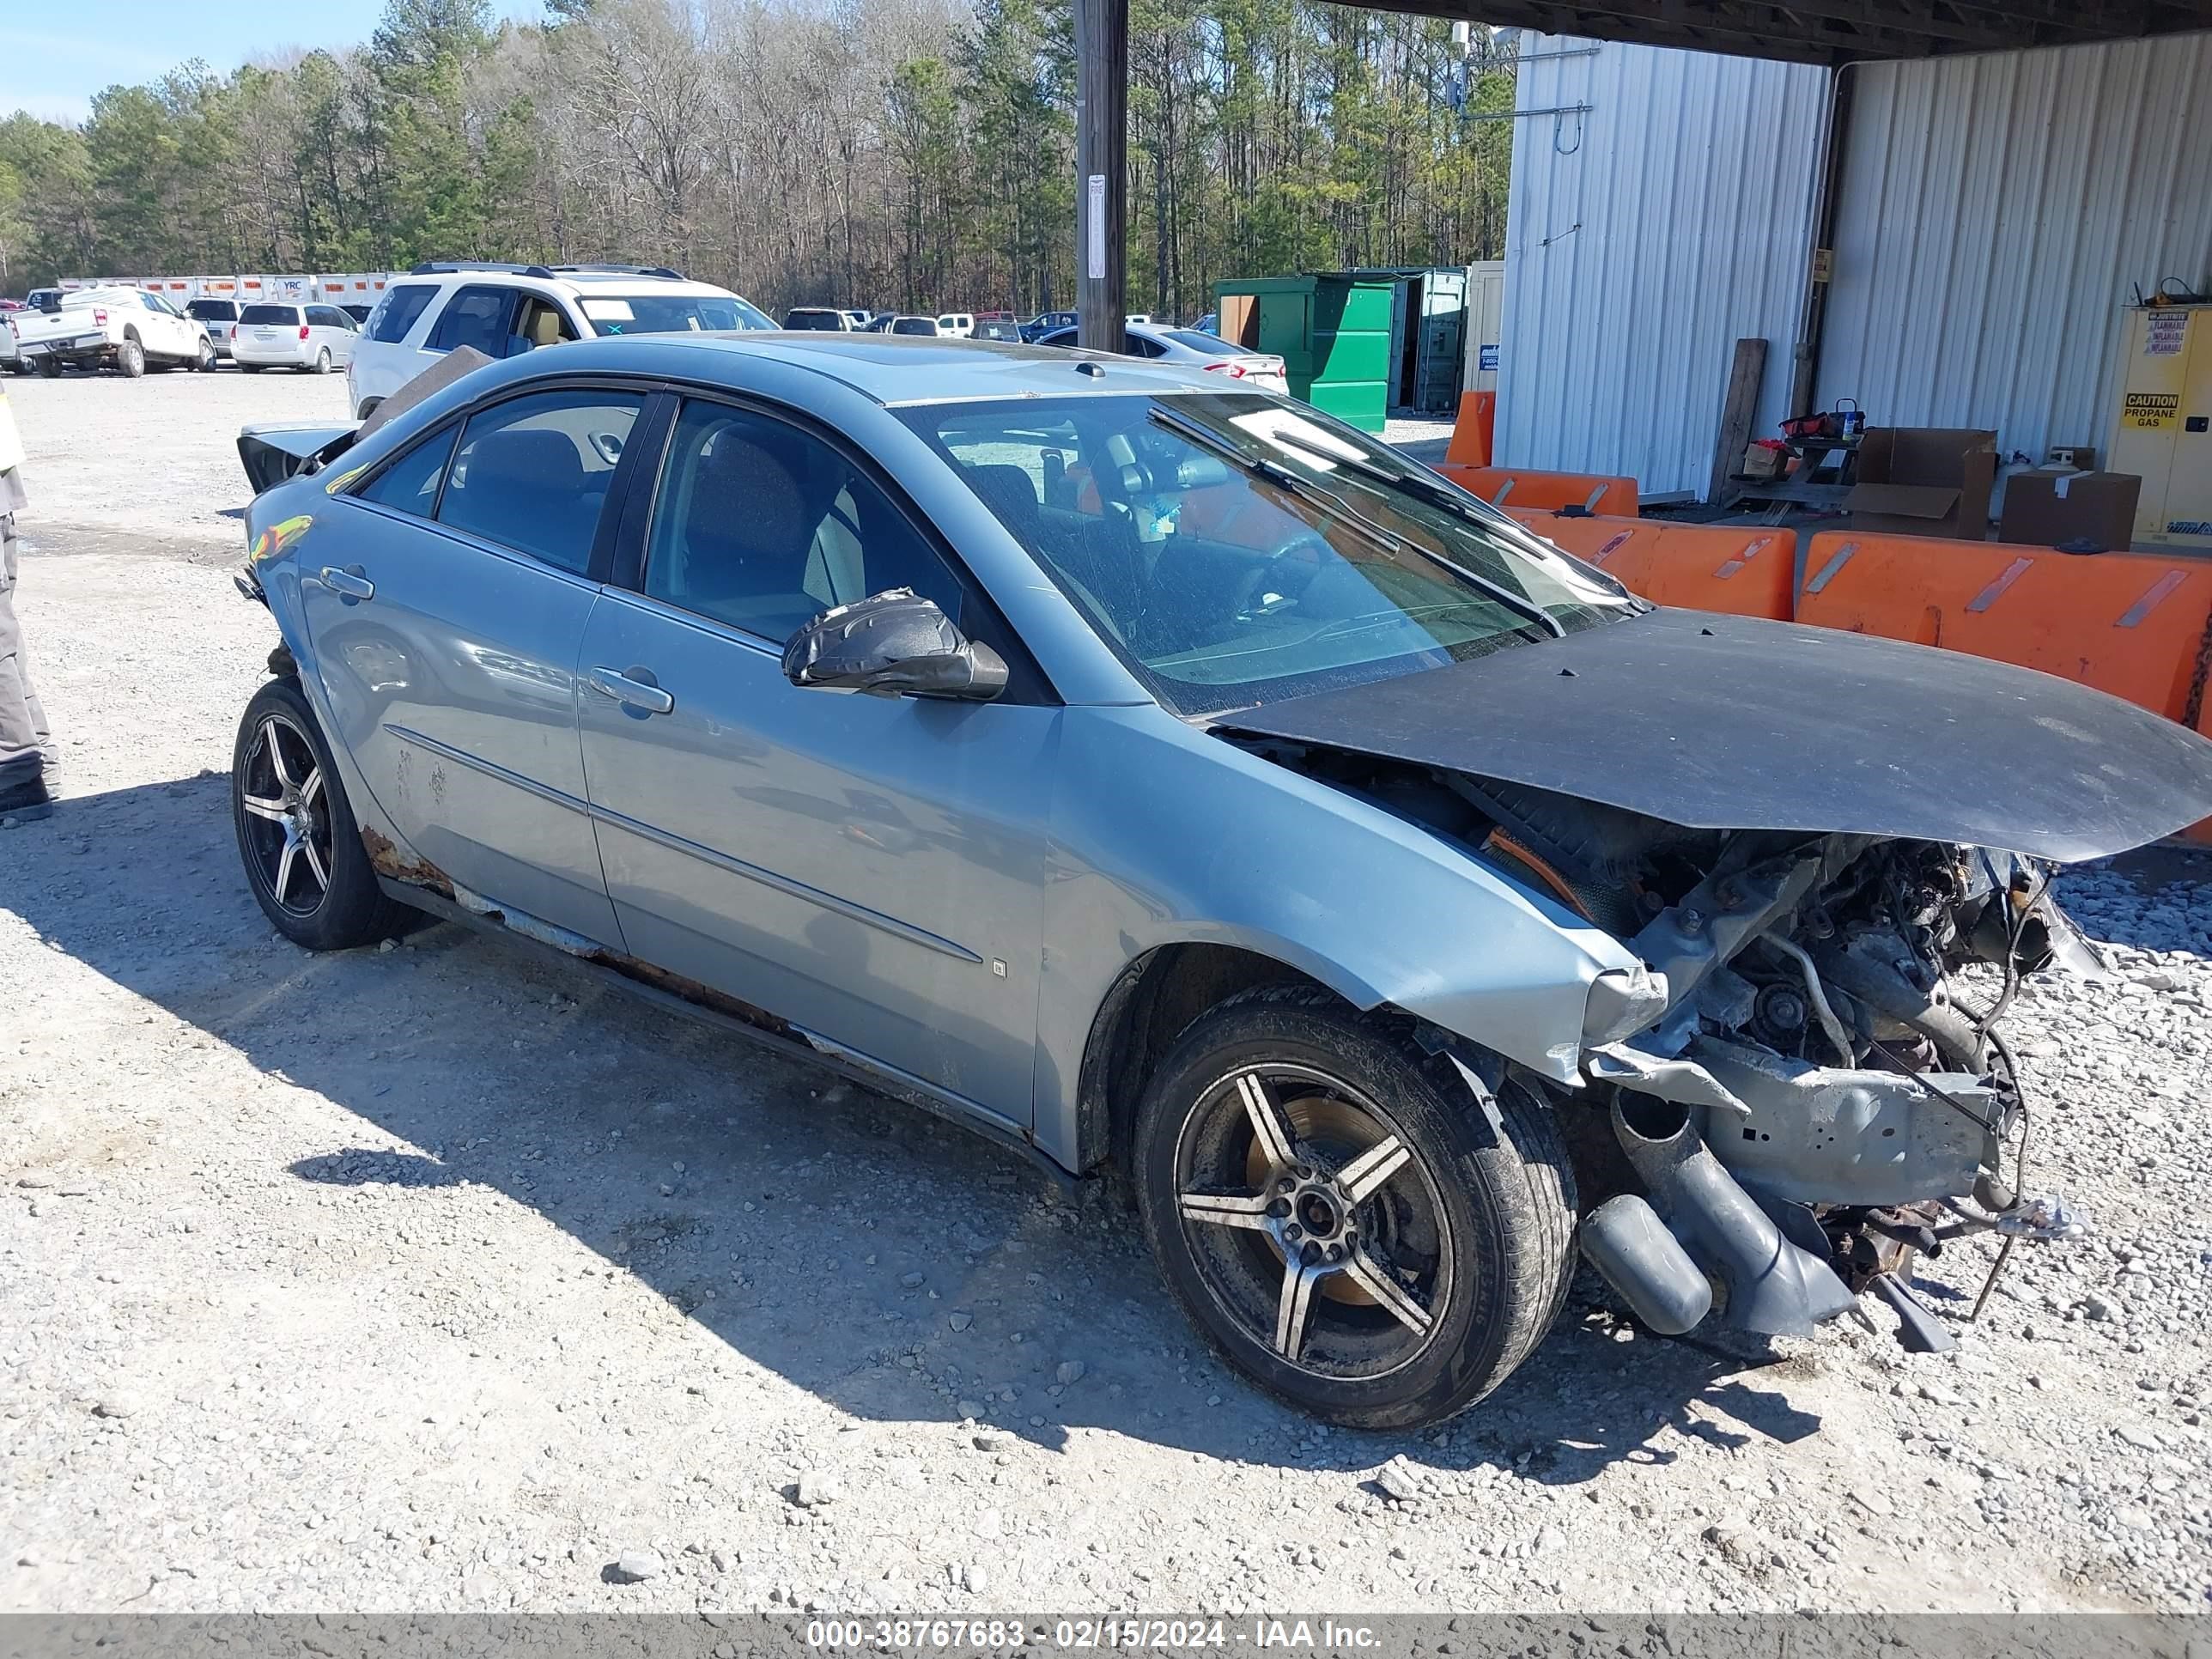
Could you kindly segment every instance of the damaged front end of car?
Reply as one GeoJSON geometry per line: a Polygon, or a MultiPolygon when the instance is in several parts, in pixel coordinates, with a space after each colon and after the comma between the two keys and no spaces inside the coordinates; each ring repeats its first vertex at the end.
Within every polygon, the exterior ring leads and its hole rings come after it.
{"type": "Polygon", "coordinates": [[[1639,1188],[1607,1198],[1583,1224],[1583,1253],[1647,1324],[1674,1334],[1705,1318],[1717,1280],[1727,1323],[1765,1334],[1802,1334],[1871,1290],[1899,1313],[1900,1340],[1915,1350],[1948,1347],[1952,1339],[1909,1289],[1909,1261],[1968,1231],[2063,1237],[2079,1228],[2058,1200],[2027,1198],[2027,1086],[2000,1024],[2024,976],[2054,964],[2099,974],[2104,966],[2051,898],[2050,864],[1972,846],[1838,834],[1693,830],[1543,793],[1463,778],[1456,782],[1496,822],[1482,854],[1540,883],[1621,938],[1664,988],[1653,1019],[1594,998],[1614,1029],[1590,1030],[1582,1073],[1639,1188]],[[1971,990],[1964,970],[1978,963],[1994,970],[1971,990]]]}
{"type": "Polygon", "coordinates": [[[1625,623],[1420,675],[1334,690],[1224,717],[1220,734],[1426,828],[1623,946],[1638,967],[1600,974],[1591,986],[1573,1083],[1546,1083],[1576,1146],[1585,1194],[1607,1194],[1581,1221],[1582,1252],[1646,1323],[1677,1334],[1712,1316],[1764,1334],[1802,1334],[1870,1291],[1894,1310],[1907,1347],[1939,1350],[1954,1340],[1910,1290],[1910,1261],[1970,1232],[2052,1240],[2081,1231],[2061,1200],[2029,1197],[2028,1085],[2002,1030],[2023,978],[2053,965],[2099,975],[2104,964],[2052,900],[2060,865],[2124,852],[2212,812],[2212,744],[2171,722],[2087,689],[2003,665],[1818,629],[1660,611],[1625,623]]]}

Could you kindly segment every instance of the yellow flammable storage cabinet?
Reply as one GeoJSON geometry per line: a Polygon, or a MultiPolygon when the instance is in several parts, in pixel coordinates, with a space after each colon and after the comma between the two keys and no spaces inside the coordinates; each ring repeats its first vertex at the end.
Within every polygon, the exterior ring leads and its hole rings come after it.
{"type": "Polygon", "coordinates": [[[2145,306],[2129,313],[2119,411],[2108,452],[2110,470],[2141,476],[2142,484],[2134,534],[2138,543],[2212,550],[2212,304],[2145,306]]]}

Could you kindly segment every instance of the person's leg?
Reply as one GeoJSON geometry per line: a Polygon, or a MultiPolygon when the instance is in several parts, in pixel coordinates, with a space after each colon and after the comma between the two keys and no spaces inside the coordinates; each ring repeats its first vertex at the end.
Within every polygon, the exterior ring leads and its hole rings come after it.
{"type": "Polygon", "coordinates": [[[0,514],[0,816],[21,818],[42,817],[52,810],[45,783],[46,753],[52,743],[45,714],[31,686],[23,654],[21,631],[13,603],[17,561],[12,514],[0,514]]]}

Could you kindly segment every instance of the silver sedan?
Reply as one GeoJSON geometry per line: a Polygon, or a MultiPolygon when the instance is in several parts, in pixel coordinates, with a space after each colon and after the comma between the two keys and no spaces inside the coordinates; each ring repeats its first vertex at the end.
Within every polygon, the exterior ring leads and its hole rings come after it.
{"type": "MultiPolygon", "coordinates": [[[[1141,324],[1125,325],[1125,355],[1180,364],[1222,375],[1260,390],[1283,392],[1288,390],[1285,360],[1278,355],[1253,351],[1203,331],[1141,324]]],[[[1078,331],[1071,326],[1040,335],[1037,344],[1065,349],[1078,345],[1078,331]]]]}
{"type": "Polygon", "coordinates": [[[2212,744],[2146,711],[2026,670],[1840,632],[1656,609],[1371,438],[1304,406],[1202,369],[1025,347],[828,333],[602,338],[542,349],[431,385],[374,432],[274,430],[240,440],[248,459],[305,464],[251,504],[246,588],[283,636],[235,737],[231,804],[246,882],[280,933],[318,951],[370,945],[423,912],[550,947],[565,964],[949,1117],[1072,1176],[1121,1170],[1170,1291],[1206,1337],[1253,1381],[1336,1423],[1401,1429],[1456,1412],[1498,1386],[1546,1335],[1581,1251],[1651,1327],[1805,1333],[1875,1291],[1921,1347],[1952,1340],[1911,1295],[1905,1265],[1930,1227],[2057,1235],[2064,1213],[2008,1189],[2023,1091],[1992,988],[2084,951],[2048,895],[2051,862],[2116,853],[2212,813],[2212,744]]]}

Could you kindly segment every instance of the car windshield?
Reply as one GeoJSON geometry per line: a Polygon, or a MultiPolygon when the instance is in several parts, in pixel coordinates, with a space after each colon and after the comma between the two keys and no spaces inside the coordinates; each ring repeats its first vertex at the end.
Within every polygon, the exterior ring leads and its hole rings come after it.
{"type": "Polygon", "coordinates": [[[240,313],[239,320],[246,325],[296,325],[301,322],[299,308],[294,306],[274,304],[247,305],[240,313]]]}
{"type": "Polygon", "coordinates": [[[732,295],[702,295],[640,293],[636,294],[592,294],[580,301],[582,310],[598,335],[606,336],[775,328],[775,321],[746,301],[732,295]]]}
{"type": "Polygon", "coordinates": [[[1268,398],[1235,393],[1051,398],[912,407],[901,416],[954,464],[978,497],[1040,564],[1152,692],[1177,714],[1194,717],[1398,676],[1626,617],[1644,607],[1611,579],[1548,546],[1499,514],[1352,428],[1268,398]]]}

